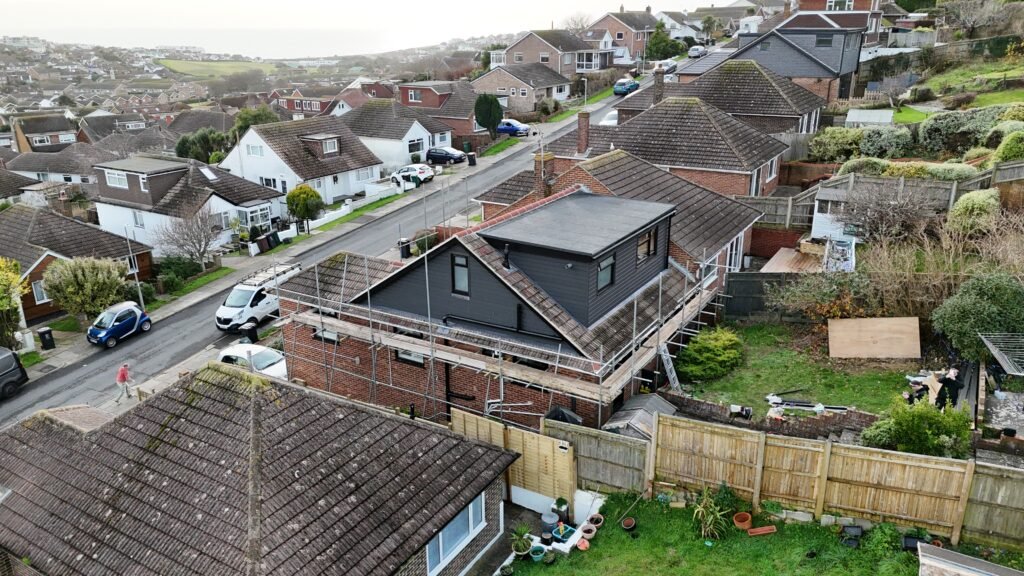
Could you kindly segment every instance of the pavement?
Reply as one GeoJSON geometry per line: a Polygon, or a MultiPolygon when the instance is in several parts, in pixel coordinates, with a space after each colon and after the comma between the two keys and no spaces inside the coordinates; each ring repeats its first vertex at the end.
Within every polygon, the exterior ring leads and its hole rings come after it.
{"type": "MultiPolygon", "coordinates": [[[[127,339],[112,350],[103,350],[89,344],[81,333],[56,333],[57,348],[49,351],[39,350],[45,360],[27,369],[31,382],[14,397],[0,403],[0,429],[41,409],[74,404],[105,406],[115,397],[114,375],[121,362],[129,362],[135,382],[147,383],[152,379],[167,381],[189,366],[196,368],[216,356],[216,350],[233,342],[239,336],[218,331],[213,322],[215,311],[229,290],[245,275],[272,265],[299,262],[308,266],[340,251],[372,255],[388,255],[401,237],[410,237],[418,230],[443,222],[460,213],[466,214],[479,208],[470,199],[522,170],[532,168],[532,156],[541,137],[550,141],[574,127],[578,119],[574,115],[560,122],[534,125],[541,135],[530,137],[496,155],[477,158],[477,166],[457,165],[454,170],[417,189],[405,192],[400,199],[326,231],[316,232],[312,236],[271,255],[259,256],[224,256],[222,265],[233,268],[234,272],[164,305],[152,313],[154,328],[150,333],[127,339]]],[[[588,106],[593,124],[602,119],[617,96],[588,106]]]]}

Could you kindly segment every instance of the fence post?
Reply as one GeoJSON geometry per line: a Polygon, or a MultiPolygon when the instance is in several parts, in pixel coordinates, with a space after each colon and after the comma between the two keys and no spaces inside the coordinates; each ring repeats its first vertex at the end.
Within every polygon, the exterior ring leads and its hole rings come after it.
{"type": "Polygon", "coordinates": [[[648,447],[645,475],[647,483],[648,495],[651,498],[654,494],[654,487],[656,467],[656,462],[657,446],[659,438],[659,414],[656,410],[653,416],[652,437],[648,447]]]}
{"type": "Polygon", "coordinates": [[[958,181],[954,180],[950,192],[950,196],[948,206],[948,210],[951,212],[957,199],[958,187],[958,181]]]}
{"type": "Polygon", "coordinates": [[[956,511],[956,516],[953,520],[951,539],[952,545],[958,545],[968,502],[970,496],[975,468],[975,461],[973,458],[968,460],[959,500],[956,511]]]}
{"type": "Polygon", "coordinates": [[[790,228],[791,222],[793,203],[793,199],[792,196],[787,197],[787,203],[785,223],[785,228],[788,229],[790,228]]]}
{"type": "Polygon", "coordinates": [[[829,464],[832,447],[832,440],[827,440],[825,446],[824,451],[819,462],[818,478],[815,487],[815,514],[816,518],[820,519],[824,511],[824,502],[825,502],[829,464]]]}
{"type": "Polygon", "coordinates": [[[755,474],[755,480],[752,505],[755,513],[760,511],[760,499],[765,457],[766,441],[766,433],[762,432],[759,435],[757,459],[755,474]]]}

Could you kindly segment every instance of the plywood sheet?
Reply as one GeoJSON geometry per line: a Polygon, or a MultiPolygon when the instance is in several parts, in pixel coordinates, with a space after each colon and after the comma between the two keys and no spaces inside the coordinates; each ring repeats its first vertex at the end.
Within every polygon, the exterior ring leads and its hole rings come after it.
{"type": "Polygon", "coordinates": [[[822,255],[802,253],[790,248],[783,247],[761,268],[760,272],[764,273],[813,272],[820,272],[822,269],[822,255]]]}
{"type": "Polygon", "coordinates": [[[831,358],[919,358],[921,354],[918,319],[913,317],[895,318],[829,319],[829,353],[831,358]]]}

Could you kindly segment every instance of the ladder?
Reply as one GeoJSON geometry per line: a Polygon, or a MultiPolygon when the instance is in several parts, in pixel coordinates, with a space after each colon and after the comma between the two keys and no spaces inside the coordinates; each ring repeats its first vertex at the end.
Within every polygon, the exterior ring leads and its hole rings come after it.
{"type": "Polygon", "coordinates": [[[666,344],[662,343],[659,347],[659,353],[667,376],[670,384],[670,389],[673,391],[681,391],[681,387],[674,366],[673,359],[669,352],[666,344]]]}

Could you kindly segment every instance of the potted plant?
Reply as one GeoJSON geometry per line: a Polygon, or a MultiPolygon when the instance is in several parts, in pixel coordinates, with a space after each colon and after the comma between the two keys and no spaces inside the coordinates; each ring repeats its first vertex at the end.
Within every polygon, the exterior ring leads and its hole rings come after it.
{"type": "Polygon", "coordinates": [[[514,526],[510,534],[510,541],[513,552],[517,557],[522,557],[529,553],[533,544],[529,536],[530,528],[529,524],[522,522],[514,526]]]}
{"type": "Polygon", "coordinates": [[[511,564],[506,564],[500,567],[499,572],[500,576],[512,576],[514,573],[514,566],[511,564]]]}
{"type": "Polygon", "coordinates": [[[552,550],[548,550],[543,557],[543,563],[549,565],[553,564],[557,558],[556,553],[552,550]]]}
{"type": "Polygon", "coordinates": [[[600,528],[603,525],[604,519],[603,515],[595,513],[591,515],[588,519],[588,523],[592,525],[596,528],[600,528]]]}
{"type": "Polygon", "coordinates": [[[636,522],[635,518],[631,517],[626,517],[621,521],[621,526],[625,531],[629,532],[636,528],[636,522]]]}
{"type": "Polygon", "coordinates": [[[546,550],[543,546],[537,545],[530,548],[529,553],[530,557],[534,562],[538,562],[542,560],[546,553],[546,550]]]}
{"type": "Polygon", "coordinates": [[[562,497],[557,498],[552,506],[552,511],[556,512],[559,516],[560,520],[565,523],[568,523],[568,500],[562,497]]]}
{"type": "Polygon", "coordinates": [[[591,524],[588,523],[583,525],[580,529],[583,538],[588,539],[592,539],[596,534],[596,528],[591,524]]]}

